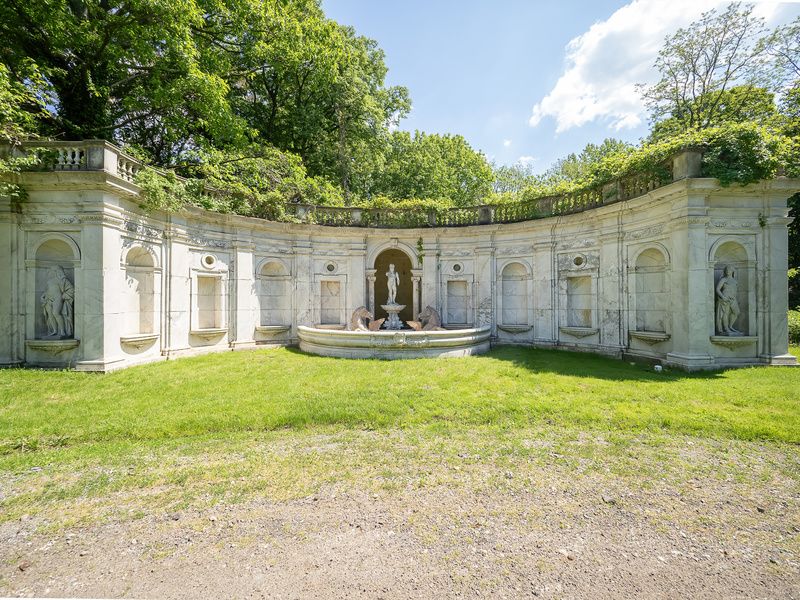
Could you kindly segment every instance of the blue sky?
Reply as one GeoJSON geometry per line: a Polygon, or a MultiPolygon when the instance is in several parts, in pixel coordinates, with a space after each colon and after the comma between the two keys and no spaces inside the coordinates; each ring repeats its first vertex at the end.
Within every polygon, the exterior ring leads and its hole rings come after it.
{"type": "MultiPolygon", "coordinates": [[[[697,19],[704,10],[727,5],[717,0],[552,1],[528,0],[406,0],[397,3],[384,0],[322,0],[327,16],[355,28],[358,33],[376,39],[386,54],[389,84],[409,87],[413,104],[412,114],[400,124],[402,129],[461,134],[475,147],[499,163],[529,162],[540,172],[558,158],[611,136],[635,142],[647,133],[646,115],[633,86],[653,80],[652,62],[665,36],[697,19]]],[[[755,7],[770,25],[787,22],[800,15],[800,2],[760,2],[755,7]]]]}

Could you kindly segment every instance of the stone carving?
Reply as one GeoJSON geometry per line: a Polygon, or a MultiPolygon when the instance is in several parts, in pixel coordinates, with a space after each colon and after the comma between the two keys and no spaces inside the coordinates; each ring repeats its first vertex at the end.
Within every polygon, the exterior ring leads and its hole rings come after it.
{"type": "Polygon", "coordinates": [[[198,234],[190,234],[188,240],[190,244],[197,246],[201,246],[224,249],[231,247],[231,242],[222,240],[206,238],[198,234]]]}
{"type": "Polygon", "coordinates": [[[531,254],[531,246],[522,246],[518,247],[510,247],[502,248],[497,251],[497,256],[525,256],[531,254]]]}
{"type": "Polygon", "coordinates": [[[151,227],[129,220],[124,222],[124,228],[129,232],[153,238],[157,238],[161,237],[161,233],[158,229],[151,227]]]}
{"type": "Polygon", "coordinates": [[[374,318],[373,314],[364,306],[357,307],[352,315],[348,326],[348,330],[353,331],[368,331],[369,329],[366,321],[372,321],[374,318]]]}
{"type": "Polygon", "coordinates": [[[408,325],[413,329],[419,331],[435,331],[444,330],[441,326],[441,318],[438,312],[431,306],[426,306],[423,312],[418,317],[419,321],[407,321],[408,325]]]}
{"type": "Polygon", "coordinates": [[[754,223],[746,221],[734,221],[718,220],[714,220],[709,222],[709,226],[718,228],[741,229],[748,229],[753,227],[754,223]]]}
{"type": "Polygon", "coordinates": [[[45,289],[40,298],[43,312],[49,336],[55,336],[68,338],[73,336],[73,321],[74,287],[67,277],[63,267],[58,266],[48,268],[48,277],[45,289]]]}
{"type": "Polygon", "coordinates": [[[403,322],[399,317],[399,313],[404,309],[406,305],[394,303],[382,305],[381,306],[388,314],[388,319],[384,326],[385,329],[394,330],[398,330],[403,328],[403,322]]]}
{"type": "Polygon", "coordinates": [[[738,289],[738,283],[735,278],[735,271],[732,266],[726,265],[723,270],[723,275],[718,282],[715,288],[716,300],[716,330],[719,335],[737,336],[744,335],[733,327],[740,313],[737,297],[738,289]]]}
{"type": "Polygon", "coordinates": [[[653,237],[658,235],[663,232],[663,224],[659,224],[633,231],[631,231],[626,233],[626,237],[629,239],[636,240],[648,237],[653,237]]]}
{"type": "Polygon", "coordinates": [[[387,278],[388,296],[387,304],[396,304],[396,300],[397,288],[399,284],[399,274],[395,270],[395,265],[390,263],[389,269],[386,273],[387,278]]]}

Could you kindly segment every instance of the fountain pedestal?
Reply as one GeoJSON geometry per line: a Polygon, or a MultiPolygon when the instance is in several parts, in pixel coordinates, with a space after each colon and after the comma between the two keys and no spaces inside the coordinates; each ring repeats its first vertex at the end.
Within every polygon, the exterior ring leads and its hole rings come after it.
{"type": "Polygon", "coordinates": [[[385,310],[388,314],[388,319],[383,323],[383,328],[389,330],[399,330],[403,328],[403,322],[399,317],[399,313],[404,309],[406,305],[394,303],[391,304],[381,305],[381,308],[385,310]]]}

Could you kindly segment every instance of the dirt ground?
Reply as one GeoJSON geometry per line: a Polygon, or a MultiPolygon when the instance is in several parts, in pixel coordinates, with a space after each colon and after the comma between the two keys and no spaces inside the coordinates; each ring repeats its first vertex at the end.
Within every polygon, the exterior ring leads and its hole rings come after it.
{"type": "Polygon", "coordinates": [[[0,596],[174,598],[748,598],[800,598],[799,511],[795,485],[775,478],[744,480],[704,476],[679,482],[650,476],[644,479],[589,473],[578,475],[555,465],[532,465],[499,472],[490,464],[472,466],[471,479],[478,472],[497,482],[488,488],[452,483],[379,492],[350,486],[326,485],[313,496],[281,502],[256,497],[243,502],[67,528],[51,532],[34,516],[0,525],[0,596]]]}

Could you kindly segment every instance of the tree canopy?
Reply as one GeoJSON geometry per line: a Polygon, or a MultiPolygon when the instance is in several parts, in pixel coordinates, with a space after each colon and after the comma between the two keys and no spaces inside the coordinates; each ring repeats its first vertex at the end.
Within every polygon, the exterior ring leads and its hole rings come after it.
{"type": "Polygon", "coordinates": [[[0,141],[13,142],[36,136],[63,139],[107,138],[148,163],[191,178],[194,183],[182,185],[172,176],[141,175],[153,198],[165,203],[169,194],[214,209],[258,216],[276,215],[282,202],[374,205],[431,200],[437,206],[463,206],[523,199],[596,185],[636,168],[656,169],[665,152],[681,142],[707,144],[706,170],[726,182],[745,182],[771,173],[796,159],[800,117],[800,18],[769,33],[750,6],[735,2],[722,11],[710,11],[666,40],[655,64],[661,80],[640,90],[651,112],[652,132],[638,147],[610,137],[560,159],[540,175],[524,165],[493,165],[462,136],[396,130],[412,106],[407,88],[387,85],[385,55],[376,42],[326,17],[318,0],[5,0],[0,8],[0,141]],[[197,192],[210,189],[225,190],[225,194],[197,192]]]}

